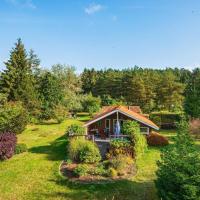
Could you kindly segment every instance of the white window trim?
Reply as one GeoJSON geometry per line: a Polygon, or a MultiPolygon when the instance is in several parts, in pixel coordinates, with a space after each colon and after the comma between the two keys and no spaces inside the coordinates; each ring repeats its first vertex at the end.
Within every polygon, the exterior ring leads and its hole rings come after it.
{"type": "Polygon", "coordinates": [[[149,127],[147,127],[141,126],[140,129],[142,128],[146,128],[147,130],[147,132],[141,132],[141,134],[148,135],[149,135],[149,127]]]}
{"type": "Polygon", "coordinates": [[[105,129],[108,130],[109,130],[110,133],[111,124],[110,121],[111,123],[110,119],[108,119],[106,119],[105,122],[105,129]],[[106,121],[108,120],[109,122],[109,128],[106,127],[107,122],[106,121]]]}

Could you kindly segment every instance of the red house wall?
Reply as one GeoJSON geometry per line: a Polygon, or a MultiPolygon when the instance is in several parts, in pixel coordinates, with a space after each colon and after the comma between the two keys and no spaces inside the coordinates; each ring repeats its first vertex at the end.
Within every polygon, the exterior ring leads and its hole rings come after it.
{"type": "MultiPolygon", "coordinates": [[[[114,121],[112,120],[117,119],[117,113],[115,113],[111,115],[96,122],[95,122],[92,124],[88,126],[88,134],[94,134],[94,132],[90,130],[97,129],[98,129],[98,131],[100,135],[101,138],[105,138],[106,136],[104,132],[105,129],[106,119],[110,119],[110,134],[114,134],[113,125],[114,127],[113,122],[114,121]]],[[[120,113],[118,113],[118,118],[122,120],[133,120],[133,119],[127,116],[120,113]]],[[[148,127],[147,125],[137,122],[139,123],[141,127],[148,127]]]]}

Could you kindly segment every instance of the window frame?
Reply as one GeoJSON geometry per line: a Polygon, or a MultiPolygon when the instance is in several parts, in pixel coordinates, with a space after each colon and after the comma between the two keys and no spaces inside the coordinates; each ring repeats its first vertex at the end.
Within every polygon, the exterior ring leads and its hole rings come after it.
{"type": "Polygon", "coordinates": [[[109,131],[110,131],[111,127],[111,122],[110,124],[111,120],[110,119],[106,119],[105,122],[105,129],[109,131]],[[109,121],[109,129],[107,126],[107,121],[109,121]]]}
{"type": "Polygon", "coordinates": [[[141,126],[140,129],[141,134],[146,135],[150,134],[149,133],[149,127],[143,126],[141,126]],[[144,128],[148,131],[145,132],[142,132],[141,129],[144,128]]]}

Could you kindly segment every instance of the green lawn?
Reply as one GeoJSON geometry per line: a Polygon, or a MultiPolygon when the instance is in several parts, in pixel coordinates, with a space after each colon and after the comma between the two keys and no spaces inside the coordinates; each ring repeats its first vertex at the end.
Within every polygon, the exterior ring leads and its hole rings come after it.
{"type": "MultiPolygon", "coordinates": [[[[39,200],[48,199],[67,199],[82,200],[86,199],[119,200],[156,200],[157,198],[154,183],[156,167],[156,162],[160,156],[160,152],[159,148],[150,148],[138,162],[138,172],[132,181],[128,180],[118,181],[119,182],[97,185],[99,184],[90,184],[82,185],[68,182],[65,178],[61,177],[58,170],[60,164],[63,159],[65,159],[67,142],[64,136],[63,136],[67,126],[75,122],[81,123],[89,118],[83,114],[76,120],[67,120],[61,124],[29,125],[25,131],[20,135],[18,137],[19,142],[28,144],[29,152],[14,156],[12,159],[0,163],[0,200],[24,200],[35,199],[39,200]]],[[[174,132],[163,132],[170,137],[174,137],[174,132]]]]}

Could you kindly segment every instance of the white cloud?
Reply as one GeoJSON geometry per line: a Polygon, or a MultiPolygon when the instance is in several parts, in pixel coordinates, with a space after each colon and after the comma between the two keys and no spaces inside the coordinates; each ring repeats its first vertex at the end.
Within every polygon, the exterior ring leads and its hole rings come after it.
{"type": "Polygon", "coordinates": [[[100,4],[97,4],[93,3],[91,4],[87,7],[86,7],[84,11],[85,11],[86,14],[91,15],[102,10],[103,10],[104,7],[100,4]]]}
{"type": "Polygon", "coordinates": [[[33,2],[32,0],[6,0],[7,2],[15,6],[24,7],[34,9],[36,9],[36,7],[33,2]]]}

